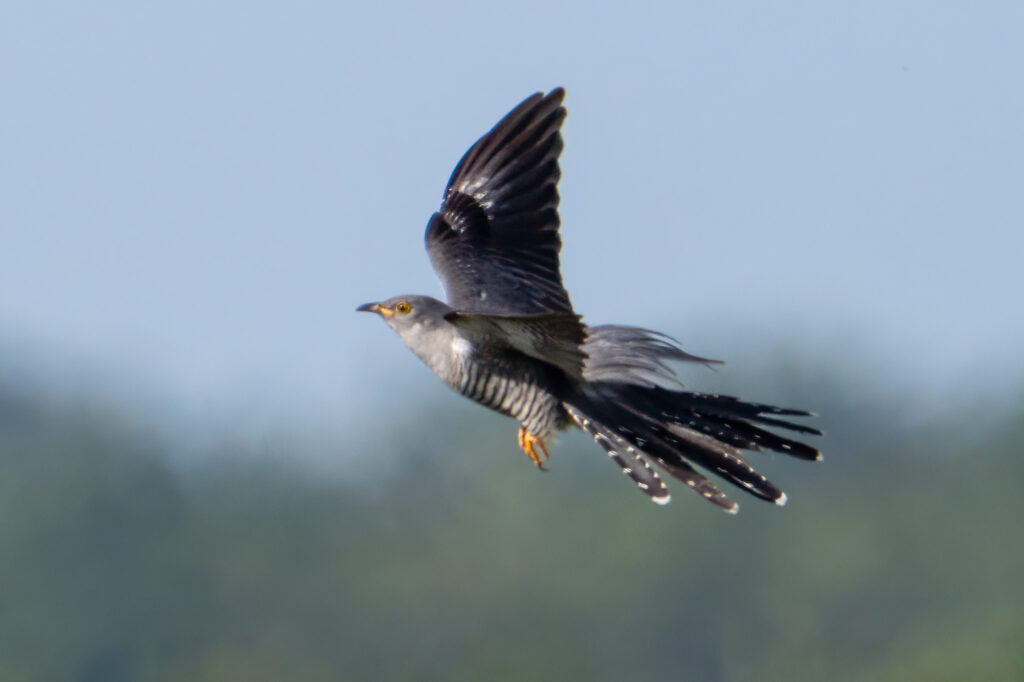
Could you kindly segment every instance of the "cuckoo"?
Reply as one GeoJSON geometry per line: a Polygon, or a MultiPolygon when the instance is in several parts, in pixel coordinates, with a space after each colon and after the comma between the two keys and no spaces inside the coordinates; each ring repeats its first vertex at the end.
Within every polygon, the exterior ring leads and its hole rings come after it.
{"type": "Polygon", "coordinates": [[[820,435],[821,431],[790,420],[810,412],[743,401],[731,396],[684,391],[672,363],[677,361],[705,363],[716,362],[684,352],[671,337],[643,328],[614,325],[587,326],[573,309],[560,276],[559,157],[563,146],[560,130],[566,116],[563,88],[546,94],[536,93],[520,103],[465,153],[449,179],[440,210],[431,216],[424,236],[429,257],[446,293],[447,302],[420,295],[404,295],[360,306],[357,310],[376,313],[440,379],[458,394],[519,421],[518,445],[541,470],[548,457],[546,442],[553,433],[575,426],[588,434],[652,501],[665,505],[671,498],[656,466],[722,509],[733,513],[739,508],[706,477],[709,472],[762,499],[783,505],[786,494],[749,464],[742,451],[771,450],[807,460],[820,460],[819,450],[775,431],[820,435]]]}

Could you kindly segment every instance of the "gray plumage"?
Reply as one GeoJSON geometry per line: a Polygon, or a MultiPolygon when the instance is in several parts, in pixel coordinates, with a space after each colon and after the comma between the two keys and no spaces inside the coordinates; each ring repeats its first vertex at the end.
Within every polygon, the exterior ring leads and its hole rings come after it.
{"type": "Polygon", "coordinates": [[[804,459],[820,459],[817,449],[766,430],[765,426],[809,434],[821,432],[781,417],[808,416],[808,412],[745,402],[731,397],[683,391],[671,363],[679,361],[705,363],[718,362],[686,353],[670,337],[645,329],[614,325],[586,326],[573,310],[559,273],[558,158],[563,147],[559,130],[565,118],[564,91],[558,88],[547,95],[535,94],[515,108],[465,153],[449,180],[440,210],[429,219],[425,237],[429,257],[446,291],[448,304],[426,296],[408,295],[360,306],[359,310],[377,313],[445,384],[461,395],[520,422],[520,447],[543,469],[538,449],[547,457],[544,439],[572,425],[587,433],[652,501],[668,503],[668,489],[652,466],[656,464],[715,505],[733,513],[738,508],[695,467],[706,470],[762,499],[783,505],[786,495],[742,458],[742,450],[770,449],[804,459]]]}

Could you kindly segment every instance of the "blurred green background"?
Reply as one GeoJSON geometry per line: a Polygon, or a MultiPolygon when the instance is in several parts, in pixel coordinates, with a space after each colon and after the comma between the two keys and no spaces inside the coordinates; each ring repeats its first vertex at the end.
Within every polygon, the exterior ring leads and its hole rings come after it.
{"type": "Polygon", "coordinates": [[[790,505],[780,509],[734,492],[742,512],[730,517],[676,486],[672,505],[652,506],[582,434],[561,437],[547,475],[539,473],[514,447],[512,423],[455,400],[400,403],[402,418],[350,426],[351,440],[336,443],[339,455],[369,460],[355,473],[334,476],[303,463],[303,451],[278,442],[255,449],[224,443],[177,462],[144,425],[81,400],[44,398],[24,389],[0,391],[0,679],[11,681],[434,679],[438,680],[621,679],[790,680],[1012,680],[1024,676],[1022,497],[1020,390],[997,398],[1003,409],[966,410],[925,423],[901,424],[900,406],[861,401],[862,387],[793,370],[749,387],[748,394],[816,407],[823,413],[825,461],[816,465],[764,454],[752,457],[790,493],[790,505]]]}

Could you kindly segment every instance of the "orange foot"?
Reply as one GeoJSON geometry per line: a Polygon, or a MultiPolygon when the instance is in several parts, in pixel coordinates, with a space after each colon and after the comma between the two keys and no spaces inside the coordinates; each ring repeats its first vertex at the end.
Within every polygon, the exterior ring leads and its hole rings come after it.
{"type": "Polygon", "coordinates": [[[538,447],[543,456],[546,461],[549,457],[544,442],[531,434],[521,425],[518,431],[518,445],[526,454],[537,467],[543,471],[547,471],[537,451],[538,447]]]}

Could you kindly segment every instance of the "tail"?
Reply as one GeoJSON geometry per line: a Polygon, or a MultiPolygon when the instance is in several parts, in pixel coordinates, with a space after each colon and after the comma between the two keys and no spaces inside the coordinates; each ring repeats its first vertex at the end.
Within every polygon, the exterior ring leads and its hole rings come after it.
{"type": "Polygon", "coordinates": [[[779,428],[803,434],[822,435],[818,430],[782,418],[812,416],[810,412],[742,401],[728,396],[694,393],[664,386],[676,377],[665,361],[679,359],[709,362],[684,353],[672,344],[670,339],[645,330],[616,327],[593,327],[584,349],[588,354],[585,381],[564,405],[576,425],[594,438],[638,486],[661,505],[669,501],[667,488],[650,465],[655,463],[709,501],[733,514],[739,508],[694,466],[715,474],[759,498],[781,505],[787,501],[783,491],[758,472],[742,457],[742,451],[772,450],[807,460],[821,459],[818,449],[769,431],[765,427],[779,428]],[[596,335],[601,344],[590,343],[596,335]]]}
{"type": "Polygon", "coordinates": [[[634,443],[610,428],[592,418],[573,405],[565,404],[566,409],[577,427],[589,434],[606,451],[609,456],[637,485],[645,493],[657,504],[667,504],[671,499],[667,488],[642,452],[638,451],[634,443]]]}

